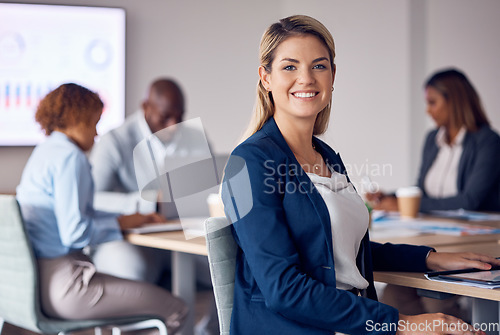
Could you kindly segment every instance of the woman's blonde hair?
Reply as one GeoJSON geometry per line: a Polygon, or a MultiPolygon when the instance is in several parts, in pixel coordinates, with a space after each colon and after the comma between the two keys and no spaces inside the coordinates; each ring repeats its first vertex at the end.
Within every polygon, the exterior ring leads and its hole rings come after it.
{"type": "Polygon", "coordinates": [[[425,87],[432,87],[442,94],[446,100],[450,105],[452,111],[450,117],[453,126],[459,128],[465,126],[467,130],[473,132],[477,130],[483,125],[489,125],[489,122],[477,92],[464,73],[456,69],[446,69],[432,75],[425,83],[425,87]]]}
{"type": "MultiPolygon", "coordinates": [[[[262,36],[259,53],[260,65],[269,73],[271,73],[276,50],[283,41],[292,36],[309,35],[315,36],[324,44],[328,51],[330,58],[330,64],[333,72],[334,68],[335,48],[333,37],[325,26],[317,20],[311,17],[303,15],[295,15],[280,20],[269,27],[262,36]]],[[[247,138],[262,128],[265,122],[274,115],[275,109],[272,93],[266,91],[260,79],[257,86],[257,93],[255,109],[250,124],[245,133],[244,138],[247,138]]],[[[328,104],[318,115],[315,122],[313,134],[317,135],[325,132],[328,126],[330,116],[331,104],[331,99],[328,104]]]]}

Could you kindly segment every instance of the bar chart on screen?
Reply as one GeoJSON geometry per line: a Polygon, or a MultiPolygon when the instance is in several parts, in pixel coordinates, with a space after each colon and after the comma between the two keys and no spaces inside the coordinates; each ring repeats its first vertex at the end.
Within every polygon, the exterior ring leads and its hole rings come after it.
{"type": "Polygon", "coordinates": [[[64,83],[72,82],[86,87],[99,94],[105,105],[102,117],[97,127],[99,132],[103,133],[123,123],[125,111],[125,10],[118,8],[0,3],[0,146],[29,146],[38,144],[44,136],[34,117],[39,102],[46,94],[64,83]]]}

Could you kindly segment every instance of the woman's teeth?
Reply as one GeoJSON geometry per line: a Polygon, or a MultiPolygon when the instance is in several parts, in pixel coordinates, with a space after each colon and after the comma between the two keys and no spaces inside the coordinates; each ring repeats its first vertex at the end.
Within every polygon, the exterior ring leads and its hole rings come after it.
{"type": "Polygon", "coordinates": [[[317,94],[315,93],[305,93],[299,92],[301,93],[293,93],[293,95],[299,98],[308,98],[313,97],[317,94]]]}

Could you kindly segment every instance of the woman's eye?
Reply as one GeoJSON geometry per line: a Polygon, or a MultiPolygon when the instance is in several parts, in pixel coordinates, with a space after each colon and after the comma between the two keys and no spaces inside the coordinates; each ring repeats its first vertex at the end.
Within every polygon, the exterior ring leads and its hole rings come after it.
{"type": "Polygon", "coordinates": [[[285,66],[284,69],[284,70],[289,71],[295,70],[295,66],[291,65],[287,65],[289,66],[285,66]]]}
{"type": "Polygon", "coordinates": [[[313,69],[326,69],[326,66],[322,64],[318,64],[314,66],[313,69]]]}

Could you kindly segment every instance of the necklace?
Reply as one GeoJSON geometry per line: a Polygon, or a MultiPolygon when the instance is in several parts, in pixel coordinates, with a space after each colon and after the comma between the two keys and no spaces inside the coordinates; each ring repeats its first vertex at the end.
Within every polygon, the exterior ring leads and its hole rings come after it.
{"type": "Polygon", "coordinates": [[[321,161],[320,160],[318,164],[317,165],[318,160],[318,156],[321,157],[321,155],[315,151],[315,158],[313,166],[313,170],[316,172],[320,171],[319,170],[321,165],[321,161]]]}
{"type": "MultiPolygon", "coordinates": [[[[315,156],[313,163],[314,164],[311,164],[302,156],[294,152],[294,153],[301,161],[305,163],[305,164],[301,164],[304,168],[304,165],[311,167],[312,165],[312,171],[315,173],[319,172],[321,165],[321,159],[319,160],[319,164],[318,162],[318,158],[322,156],[318,153],[318,152],[314,150],[315,156]]],[[[313,149],[315,149],[314,147],[313,145],[313,149]]]]}

